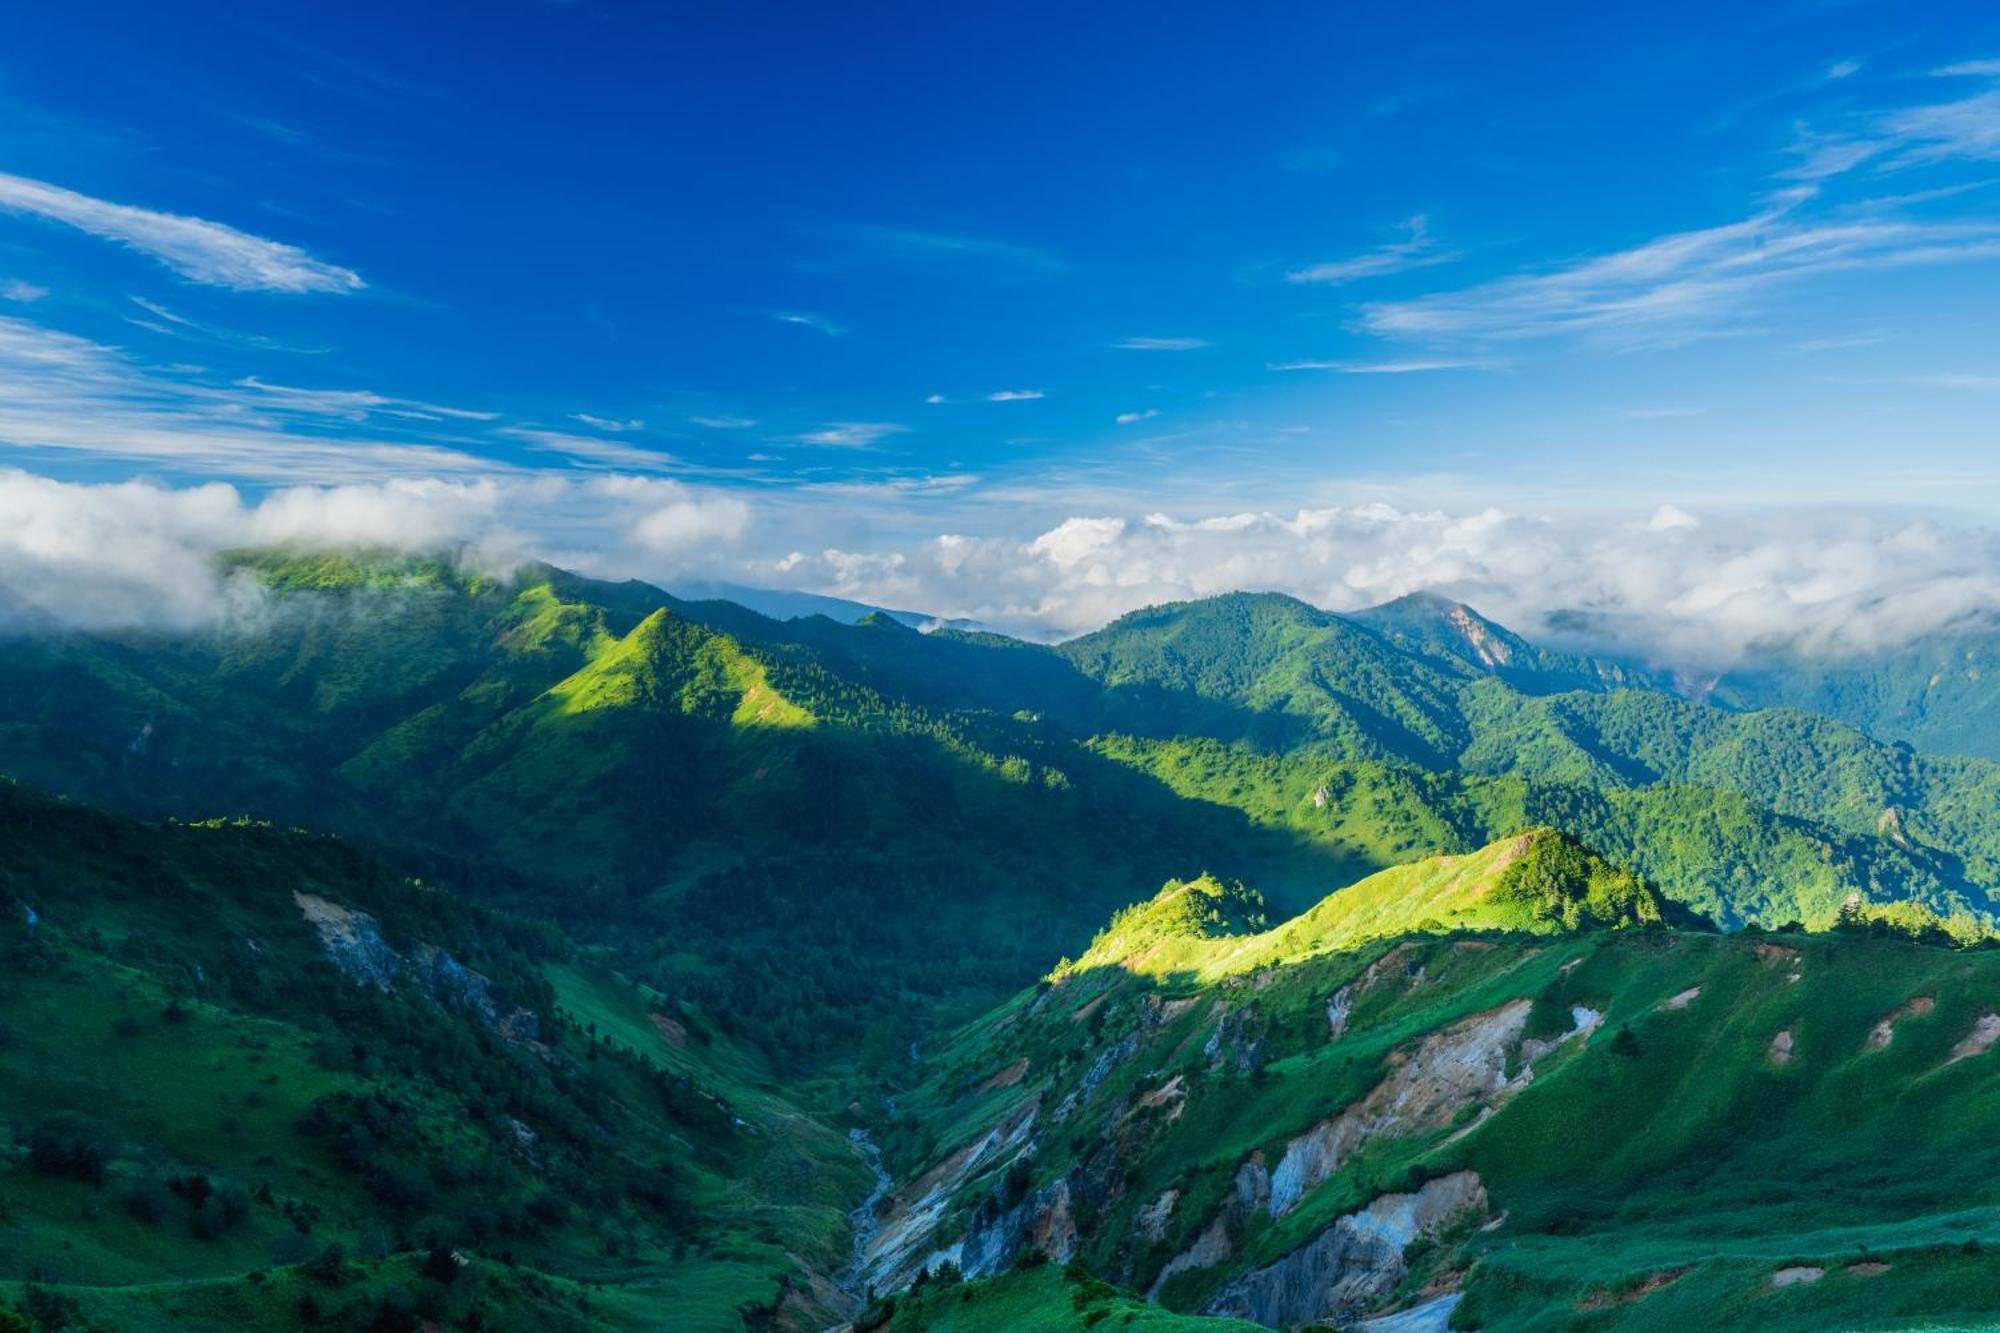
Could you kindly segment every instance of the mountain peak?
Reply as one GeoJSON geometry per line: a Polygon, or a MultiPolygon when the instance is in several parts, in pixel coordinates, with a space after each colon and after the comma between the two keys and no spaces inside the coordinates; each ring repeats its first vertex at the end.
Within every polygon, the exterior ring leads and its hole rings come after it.
{"type": "Polygon", "coordinates": [[[1524,639],[1461,602],[1428,590],[1421,590],[1352,614],[1350,618],[1394,638],[1441,650],[1483,670],[1498,671],[1514,665],[1516,658],[1531,650],[1524,639]]]}

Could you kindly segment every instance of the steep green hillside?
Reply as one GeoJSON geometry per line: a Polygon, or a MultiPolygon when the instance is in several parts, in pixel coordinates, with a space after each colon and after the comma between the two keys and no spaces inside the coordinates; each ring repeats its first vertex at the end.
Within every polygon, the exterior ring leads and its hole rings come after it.
{"type": "Polygon", "coordinates": [[[1186,864],[1207,864],[1269,882],[1327,883],[1335,869],[1320,852],[1220,808],[1195,808],[1024,714],[984,706],[1003,696],[1054,697],[1051,670],[1079,697],[1095,689],[1048,651],[994,639],[920,635],[892,622],[779,624],[726,604],[686,604],[644,585],[595,583],[535,565],[499,578],[449,561],[265,552],[238,557],[238,577],[268,592],[247,621],[198,638],[48,639],[0,642],[0,769],[45,788],[149,817],[244,813],[333,831],[619,952],[622,964],[661,989],[691,995],[738,1033],[792,1056],[902,1051],[937,1005],[972,1013],[1086,935],[1092,923],[1186,864]],[[973,942],[964,952],[936,948],[939,938],[973,942]]]}
{"type": "Polygon", "coordinates": [[[147,826],[49,799],[0,783],[0,903],[7,911],[0,978],[0,1196],[9,1223],[0,1239],[0,1302],[9,1282],[42,1325],[128,1329],[263,1326],[405,1327],[416,1315],[459,1328],[731,1328],[759,1308],[780,1326],[819,1327],[841,1307],[827,1280],[846,1261],[846,1212],[868,1174],[842,1134],[811,1119],[774,1088],[772,1070],[725,1038],[697,1006],[633,986],[544,927],[484,912],[391,873],[335,839],[247,824],[147,826]]]}
{"type": "Polygon", "coordinates": [[[15,639],[0,644],[0,770],[49,789],[151,818],[244,814],[340,832],[401,864],[607,948],[640,980],[702,1003],[733,1031],[790,1060],[857,1054],[883,1068],[933,1021],[975,1013],[1169,876],[1199,870],[1257,884],[1282,911],[1309,905],[1339,883],[1434,852],[1462,853],[1541,824],[1567,829],[1719,922],[1830,924],[1847,898],[1917,901],[1969,931],[1993,917],[2000,873],[2000,765],[1919,755],[1823,718],[1702,708],[1657,689],[1642,673],[1536,647],[1456,604],[1419,596],[1346,618],[1283,597],[1244,594],[1142,611],[1056,649],[952,630],[924,635],[889,618],[772,620],[726,602],[684,602],[640,583],[598,583],[537,564],[498,574],[451,560],[264,550],[233,558],[244,617],[205,636],[15,639]]]}
{"type": "MultiPolygon", "coordinates": [[[[1336,892],[1303,914],[1269,930],[1251,933],[1245,927],[1262,922],[1262,899],[1249,890],[1220,885],[1212,879],[1169,883],[1154,899],[1119,913],[1078,960],[1058,967],[1057,980],[1109,967],[1159,978],[1190,978],[1204,983],[1356,947],[1370,940],[1420,931],[1495,930],[1534,934],[1661,925],[1676,915],[1676,908],[1632,873],[1613,866],[1557,830],[1537,829],[1466,855],[1435,857],[1385,870],[1336,892]]],[[[1681,912],[1678,924],[1701,925],[1681,912]]]]}
{"type": "MultiPolygon", "coordinates": [[[[1269,1326],[1410,1312],[1402,1327],[1485,1329],[1980,1327],[2000,1316],[2000,1286],[1983,1248],[2000,1242],[2000,1151],[1985,1128],[2000,1109],[2000,951],[1929,948],[1859,925],[1824,935],[1724,935],[1649,920],[1659,902],[1644,885],[1551,833],[1338,892],[1306,917],[1260,934],[1243,897],[1219,886],[1172,885],[1151,908],[1128,913],[1090,956],[961,1031],[902,1099],[890,1147],[897,1178],[866,1239],[872,1280],[891,1288],[930,1266],[945,1271],[916,1297],[922,1309],[950,1303],[957,1275],[987,1280],[1040,1255],[1146,1294],[1171,1310],[1246,1318],[1269,1326]],[[1390,886],[1430,895],[1403,908],[1390,886]]],[[[970,1283],[957,1299],[968,1310],[1016,1308],[1037,1298],[1043,1327],[1085,1327],[1081,1302],[1068,1312],[1018,1276],[970,1283]]]]}
{"type": "Polygon", "coordinates": [[[1795,652],[1774,654],[1693,684],[1699,697],[1722,706],[1743,709],[1786,707],[1842,719],[1885,741],[1905,741],[1925,751],[2000,760],[2000,693],[1993,688],[2000,662],[2000,623],[1989,615],[1977,616],[1903,644],[1867,652],[1815,657],[1795,652]]]}

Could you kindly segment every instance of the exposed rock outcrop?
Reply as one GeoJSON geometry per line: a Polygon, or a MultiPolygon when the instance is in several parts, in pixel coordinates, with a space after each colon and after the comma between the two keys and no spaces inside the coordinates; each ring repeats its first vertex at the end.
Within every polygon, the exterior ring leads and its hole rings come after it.
{"type": "Polygon", "coordinates": [[[956,1193],[979,1172],[1017,1152],[1029,1141],[1037,1121],[1037,1105],[1032,1100],[895,1194],[881,1201],[873,1214],[877,1225],[858,1260],[856,1285],[882,1291],[899,1289],[927,1265],[939,1226],[943,1222],[956,1193]]]}
{"type": "Polygon", "coordinates": [[[1776,1033],[1770,1041],[1767,1051],[1768,1058],[1772,1064],[1780,1067],[1787,1066],[1794,1060],[1795,1040],[1791,1029],[1783,1029],[1776,1033]]]}
{"type": "Polygon", "coordinates": [[[1037,1251],[1057,1262],[1067,1262],[1075,1253],[1077,1241],[1073,1196],[1067,1176],[1032,1191],[1011,1207],[1004,1206],[998,1197],[989,1196],[975,1213],[958,1248],[959,1266],[967,1278],[985,1277],[1007,1270],[1022,1251],[1037,1251]]]}
{"type": "Polygon", "coordinates": [[[1250,1074],[1263,1062],[1266,1043],[1263,1022],[1252,1009],[1240,1008],[1225,1011],[1202,1051],[1212,1070],[1228,1069],[1240,1074],[1250,1074]]]}
{"type": "Polygon", "coordinates": [[[420,943],[405,957],[386,941],[374,916],[314,894],[293,890],[293,900],[320,937],[321,944],[334,966],[357,982],[387,991],[403,980],[443,1008],[469,1014],[513,1043],[537,1043],[541,1036],[540,1018],[529,1009],[503,1009],[493,995],[488,977],[457,960],[448,950],[420,943]]]}
{"type": "Polygon", "coordinates": [[[1270,1195],[1270,1179],[1261,1151],[1253,1153],[1239,1168],[1232,1182],[1230,1194],[1217,1214],[1189,1246],[1165,1265],[1149,1288],[1147,1298],[1155,1301],[1168,1280],[1179,1273],[1212,1266],[1232,1256],[1235,1250],[1233,1238],[1254,1215],[1267,1207],[1270,1195]]]}
{"type": "Polygon", "coordinates": [[[1468,1106],[1494,1107],[1527,1085],[1533,1078],[1533,1062],[1567,1040],[1590,1032],[1602,1019],[1593,1010],[1575,1009],[1572,1029],[1558,1037],[1539,1041],[1522,1037],[1533,1003],[1521,998],[1426,1036],[1416,1053],[1394,1069],[1364,1098],[1289,1142],[1271,1177],[1270,1212],[1274,1218],[1291,1211],[1311,1189],[1331,1177],[1356,1151],[1371,1140],[1447,1128],[1468,1106]],[[1510,1055],[1515,1056],[1518,1070],[1509,1076],[1510,1055]]]}
{"type": "Polygon", "coordinates": [[[1416,1192],[1382,1195],[1358,1212],[1344,1216],[1283,1259],[1230,1281],[1209,1301],[1203,1313],[1244,1318],[1275,1329],[1322,1320],[1351,1321],[1392,1292],[1407,1274],[1404,1252],[1417,1236],[1434,1235],[1462,1217],[1484,1211],[1488,1199],[1477,1174],[1461,1172],[1429,1181],[1416,1192]]]}
{"type": "Polygon", "coordinates": [[[1988,1013],[1977,1018],[1972,1031],[1954,1046],[1947,1063],[1953,1063],[1982,1054],[1993,1046],[2000,1037],[2000,1014],[1988,1013]]]}
{"type": "Polygon", "coordinates": [[[1452,1292],[1392,1314],[1366,1319],[1352,1325],[1349,1333],[1447,1333],[1452,1315],[1463,1299],[1462,1293],[1452,1292]]]}
{"type": "Polygon", "coordinates": [[[401,958],[382,936],[375,918],[317,895],[294,890],[293,899],[308,922],[314,927],[329,958],[338,969],[355,980],[387,991],[401,970],[401,958]]]}
{"type": "Polygon", "coordinates": [[[1141,1240],[1151,1243],[1162,1240],[1180,1195],[1180,1189],[1168,1188],[1151,1203],[1139,1208],[1134,1215],[1134,1227],[1141,1240]]]}
{"type": "Polygon", "coordinates": [[[1892,1044],[1897,1025],[1906,1018],[1927,1015],[1935,1008],[1935,999],[1930,996],[1919,995],[1912,998],[1884,1017],[1874,1025],[1865,1043],[1865,1049],[1871,1051],[1886,1049],[1892,1044]]]}

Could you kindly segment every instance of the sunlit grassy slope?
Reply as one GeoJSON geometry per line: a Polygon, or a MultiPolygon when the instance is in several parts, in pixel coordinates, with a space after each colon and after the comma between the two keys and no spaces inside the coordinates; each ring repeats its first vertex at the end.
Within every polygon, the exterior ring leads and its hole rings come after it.
{"type": "Polygon", "coordinates": [[[1081,958],[1059,970],[1059,976],[1110,966],[1157,977],[1186,977],[1206,983],[1252,970],[1356,948],[1372,940],[1422,931],[1490,930],[1544,934],[1588,928],[1620,928],[1664,924],[1673,910],[1653,889],[1553,829],[1537,829],[1462,856],[1442,856],[1384,870],[1330,896],[1300,916],[1261,933],[1241,934],[1241,923],[1262,918],[1262,903],[1253,894],[1206,879],[1168,885],[1155,899],[1120,913],[1081,958]]]}
{"type": "MultiPolygon", "coordinates": [[[[2000,951],[1919,946],[1860,926],[1820,935],[1723,935],[1662,924],[1649,889],[1552,833],[1364,880],[1282,927],[1264,929],[1252,898],[1209,882],[1175,886],[1114,922],[1088,956],[956,1035],[905,1107],[895,1156],[912,1179],[1034,1107],[1029,1156],[995,1153],[956,1186],[937,1233],[940,1246],[976,1223],[987,1198],[1049,1200],[1057,1184],[1075,1231],[1073,1262],[1182,1311],[1199,1311],[1236,1275],[1282,1261],[1371,1199],[1464,1171],[1477,1172],[1487,1200],[1472,1222],[1420,1245],[1379,1311],[1455,1289],[1463,1294],[1454,1327],[1498,1329],[1983,1327],[2000,1318],[2000,1283],[1983,1253],[2000,1239],[2000,1151],[1988,1129],[2000,1107],[2000,951]],[[1281,1216],[1229,1213],[1250,1162],[1271,1173],[1305,1135],[1362,1105],[1366,1130],[1281,1216]],[[1220,1225],[1227,1242],[1162,1282],[1168,1264],[1220,1225]],[[1510,1084],[1421,1072],[1491,1058],[1510,1084]],[[1529,893],[1508,874],[1541,860],[1529,893]],[[1473,1033],[1504,1037],[1483,1056],[1473,1033]]],[[[1084,1326],[1052,1293],[1004,1276],[957,1294],[970,1310],[1036,1300],[1046,1328],[1084,1326]]],[[[1046,1218],[1023,1235],[1067,1235],[1046,1218]]]]}

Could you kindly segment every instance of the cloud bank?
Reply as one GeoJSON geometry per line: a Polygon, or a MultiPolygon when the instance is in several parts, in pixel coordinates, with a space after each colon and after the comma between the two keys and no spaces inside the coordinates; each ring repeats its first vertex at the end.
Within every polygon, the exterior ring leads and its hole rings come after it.
{"type": "Polygon", "coordinates": [[[1490,509],[1450,512],[1375,503],[1183,518],[1166,515],[1075,515],[1032,532],[901,536],[867,550],[837,544],[822,512],[794,497],[620,474],[388,480],[372,485],[292,486],[251,499],[229,485],[83,484],[0,470],[0,623],[21,627],[188,629],[227,621],[245,596],[217,575],[213,556],[232,547],[278,543],[419,550],[462,546],[497,564],[536,557],[605,577],[645,577],[671,589],[677,580],[710,578],[811,591],[970,619],[1036,638],[1071,636],[1142,606],[1247,589],[1285,592],[1331,610],[1354,610],[1423,589],[1455,597],[1533,637],[1576,637],[1683,669],[1721,668],[1772,648],[1841,656],[1893,645],[1977,613],[2000,611],[2000,533],[1925,518],[1824,510],[1713,517],[1669,504],[1614,519],[1553,519],[1490,509]]]}
{"type": "Polygon", "coordinates": [[[255,590],[221,575],[215,557],[226,550],[274,544],[330,549],[362,547],[407,552],[462,548],[483,565],[503,567],[544,555],[586,571],[695,572],[729,559],[750,521],[750,507],[741,499],[668,480],[620,475],[565,478],[394,479],[374,484],[287,487],[254,499],[221,482],[176,488],[140,481],[79,485],[0,468],[0,631],[187,631],[227,624],[255,606],[255,590]]]}

